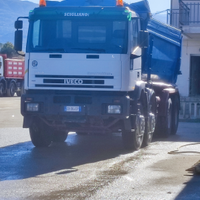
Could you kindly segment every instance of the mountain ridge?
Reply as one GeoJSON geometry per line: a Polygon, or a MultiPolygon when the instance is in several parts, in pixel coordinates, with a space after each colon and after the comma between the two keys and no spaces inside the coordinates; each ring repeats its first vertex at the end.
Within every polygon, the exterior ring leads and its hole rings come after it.
{"type": "MultiPolygon", "coordinates": [[[[19,0],[6,0],[0,1],[0,43],[4,43],[9,42],[14,43],[14,34],[15,32],[14,23],[17,19],[19,16],[25,17],[29,15],[29,11],[35,9],[33,8],[38,7],[38,4],[31,2],[27,0],[23,1],[19,0]]],[[[25,50],[25,45],[27,36],[28,26],[28,20],[23,20],[24,24],[23,31],[23,50],[25,50]]],[[[156,19],[162,22],[166,23],[166,15],[162,14],[163,15],[158,15],[152,16],[156,19]]]]}
{"type": "MultiPolygon", "coordinates": [[[[9,42],[14,43],[14,31],[15,33],[14,23],[17,19],[18,17],[23,16],[27,16],[29,15],[29,11],[33,9],[39,5],[28,1],[12,0],[7,0],[5,1],[0,1],[0,43],[4,43],[9,42]]],[[[23,27],[24,34],[23,38],[26,39],[27,35],[28,25],[28,21],[26,20],[24,20],[24,29],[23,27]]]]}

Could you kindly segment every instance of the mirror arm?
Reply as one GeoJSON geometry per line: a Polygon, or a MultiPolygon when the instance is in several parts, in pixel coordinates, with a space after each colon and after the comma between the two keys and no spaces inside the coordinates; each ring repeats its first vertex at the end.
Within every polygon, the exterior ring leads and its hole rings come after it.
{"type": "Polygon", "coordinates": [[[29,17],[19,17],[18,16],[17,21],[20,19],[29,19],[29,17]]]}

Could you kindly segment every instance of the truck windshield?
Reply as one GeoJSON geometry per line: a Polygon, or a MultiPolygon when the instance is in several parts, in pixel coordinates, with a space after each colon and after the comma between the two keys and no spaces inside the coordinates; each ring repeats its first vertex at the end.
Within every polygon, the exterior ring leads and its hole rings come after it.
{"type": "Polygon", "coordinates": [[[124,54],[127,52],[127,21],[113,20],[81,20],[70,20],[42,20],[30,21],[29,40],[28,38],[27,52],[43,52],[78,53],[101,53],[124,54]]]}

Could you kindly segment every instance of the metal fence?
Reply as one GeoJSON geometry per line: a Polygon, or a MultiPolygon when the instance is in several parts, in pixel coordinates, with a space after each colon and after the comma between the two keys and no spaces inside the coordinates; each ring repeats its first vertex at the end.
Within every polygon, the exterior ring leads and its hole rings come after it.
{"type": "Polygon", "coordinates": [[[180,0],[179,5],[179,12],[180,16],[179,19],[180,25],[189,25],[189,21],[190,11],[189,7],[187,6],[188,5],[182,2],[184,1],[180,0]]]}
{"type": "Polygon", "coordinates": [[[200,3],[186,3],[186,4],[189,9],[189,24],[200,24],[200,3]]]}
{"type": "Polygon", "coordinates": [[[186,98],[182,97],[181,98],[181,106],[180,115],[180,119],[200,119],[200,98],[184,97],[186,98]]]}
{"type": "Polygon", "coordinates": [[[200,1],[196,3],[185,3],[181,0],[180,0],[179,5],[179,9],[173,9],[171,10],[170,19],[170,25],[174,26],[175,27],[179,28],[184,25],[199,25],[200,23],[200,1]]]}
{"type": "Polygon", "coordinates": [[[180,28],[179,15],[179,9],[172,9],[170,15],[170,25],[176,27],[176,28],[180,28]]]}

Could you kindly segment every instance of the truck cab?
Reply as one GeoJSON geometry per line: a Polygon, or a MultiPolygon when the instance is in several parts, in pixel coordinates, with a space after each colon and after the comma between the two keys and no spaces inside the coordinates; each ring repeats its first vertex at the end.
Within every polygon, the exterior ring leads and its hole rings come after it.
{"type": "Polygon", "coordinates": [[[28,71],[24,89],[33,90],[31,89],[46,90],[61,90],[74,91],[83,90],[94,91],[98,88],[98,91],[131,91],[135,86],[135,81],[141,80],[141,49],[138,45],[138,39],[140,28],[140,20],[136,13],[123,7],[97,7],[65,8],[56,8],[47,7],[44,12],[42,8],[34,9],[34,14],[30,13],[29,26],[29,31],[26,55],[26,70],[28,71]],[[138,55],[137,59],[132,58],[131,54],[138,55]]]}

